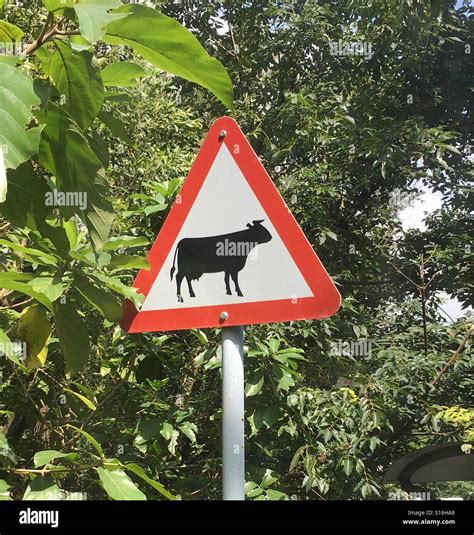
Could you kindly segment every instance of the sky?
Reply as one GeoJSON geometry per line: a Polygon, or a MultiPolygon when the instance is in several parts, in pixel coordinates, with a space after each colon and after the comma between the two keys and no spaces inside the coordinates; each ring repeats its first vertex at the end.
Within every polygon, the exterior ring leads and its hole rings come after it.
{"type": "MultiPolygon", "coordinates": [[[[428,215],[442,206],[442,196],[440,192],[433,192],[426,188],[421,188],[424,190],[416,200],[409,206],[402,210],[398,214],[404,231],[411,229],[417,229],[421,231],[426,229],[425,219],[428,215]]],[[[457,299],[450,296],[444,292],[440,292],[439,295],[445,301],[440,312],[447,322],[449,323],[465,315],[467,310],[462,310],[461,305],[457,299]]],[[[471,313],[473,309],[468,309],[471,313]]]]}

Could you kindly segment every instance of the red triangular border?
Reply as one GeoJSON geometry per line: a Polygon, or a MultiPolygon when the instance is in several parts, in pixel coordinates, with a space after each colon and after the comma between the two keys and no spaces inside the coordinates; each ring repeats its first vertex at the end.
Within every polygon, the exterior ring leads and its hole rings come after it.
{"type": "Polygon", "coordinates": [[[139,292],[147,296],[167,257],[180,231],[207,176],[222,143],[226,145],[307,283],[315,297],[248,303],[138,312],[132,302],[126,300],[121,327],[130,333],[227,326],[326,318],[337,312],[341,300],[340,295],[322,264],[310,245],[260,161],[235,121],[229,117],[221,117],[213,124],[181,189],[178,202],[174,203],[148,256],[151,267],[150,271],[143,270],[139,272],[133,285],[139,292]],[[225,309],[229,317],[223,322],[218,318],[225,309]],[[222,139],[218,136],[223,129],[227,135],[222,139]],[[240,147],[237,154],[233,151],[236,144],[240,147]]]}

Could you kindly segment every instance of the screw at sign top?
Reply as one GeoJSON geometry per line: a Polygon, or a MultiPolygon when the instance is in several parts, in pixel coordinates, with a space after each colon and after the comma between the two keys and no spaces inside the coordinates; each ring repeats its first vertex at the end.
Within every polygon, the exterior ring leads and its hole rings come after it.
{"type": "Polygon", "coordinates": [[[221,140],[227,135],[227,131],[223,129],[222,129],[219,134],[219,139],[221,140]]]}
{"type": "Polygon", "coordinates": [[[223,321],[227,320],[229,315],[228,314],[226,311],[224,311],[220,313],[219,319],[222,321],[223,321]]]}

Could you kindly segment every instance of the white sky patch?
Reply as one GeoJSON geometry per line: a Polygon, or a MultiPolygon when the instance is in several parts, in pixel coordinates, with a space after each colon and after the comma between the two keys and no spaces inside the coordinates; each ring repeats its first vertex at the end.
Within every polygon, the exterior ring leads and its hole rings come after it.
{"type": "Polygon", "coordinates": [[[417,229],[421,231],[426,230],[425,217],[430,214],[442,206],[442,194],[439,192],[434,192],[429,188],[425,186],[421,186],[422,193],[408,206],[399,212],[398,215],[401,221],[403,230],[417,229]]]}
{"type": "MultiPolygon", "coordinates": [[[[398,216],[402,224],[403,230],[417,229],[422,232],[426,230],[425,220],[428,215],[441,208],[443,204],[442,195],[440,192],[433,192],[429,187],[422,185],[417,185],[421,192],[419,196],[411,202],[409,206],[398,212],[398,216]]],[[[468,315],[472,314],[472,308],[462,309],[461,304],[458,299],[449,295],[445,292],[440,292],[440,295],[444,301],[439,311],[448,324],[468,315]]]]}
{"type": "Polygon", "coordinates": [[[229,31],[229,27],[228,22],[224,19],[219,17],[217,20],[222,24],[222,27],[219,27],[217,30],[218,35],[226,35],[229,31]]]}
{"type": "Polygon", "coordinates": [[[440,314],[444,317],[447,323],[451,323],[456,320],[463,317],[468,317],[472,316],[473,311],[471,307],[464,309],[461,308],[461,305],[457,298],[453,298],[445,292],[439,292],[438,296],[439,295],[442,299],[442,303],[439,309],[440,314]]]}

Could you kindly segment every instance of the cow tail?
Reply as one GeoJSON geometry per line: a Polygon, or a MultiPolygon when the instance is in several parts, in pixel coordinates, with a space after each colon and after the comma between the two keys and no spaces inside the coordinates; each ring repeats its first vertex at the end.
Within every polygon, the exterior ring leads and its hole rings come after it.
{"type": "Polygon", "coordinates": [[[173,264],[173,265],[170,271],[170,277],[172,281],[175,271],[176,256],[179,248],[179,243],[176,247],[174,255],[173,264]]]}

